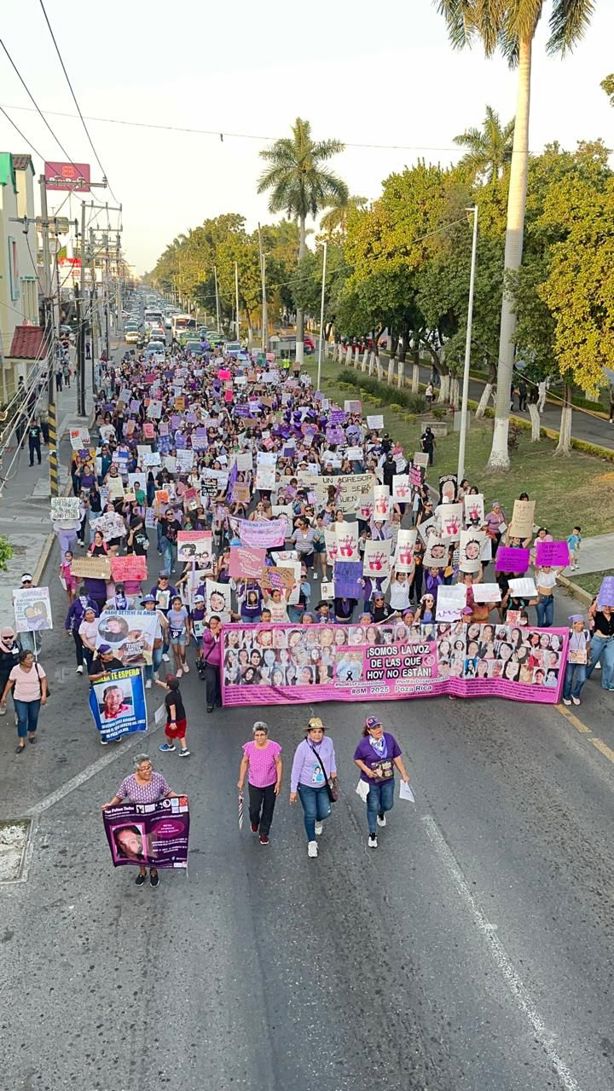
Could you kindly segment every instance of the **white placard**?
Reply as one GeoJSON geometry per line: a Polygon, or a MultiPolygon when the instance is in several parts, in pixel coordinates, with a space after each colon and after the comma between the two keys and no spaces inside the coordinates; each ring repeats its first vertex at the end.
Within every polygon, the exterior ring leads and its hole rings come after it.
{"type": "Polygon", "coordinates": [[[509,588],[513,597],[518,598],[533,598],[537,597],[537,590],[534,579],[529,577],[509,579],[509,588]]]}
{"type": "Polygon", "coordinates": [[[380,415],[371,415],[367,416],[367,425],[369,429],[374,430],[380,430],[384,428],[384,419],[383,415],[379,414],[380,415]]]}
{"type": "Polygon", "coordinates": [[[472,590],[474,602],[479,603],[497,603],[501,601],[501,589],[497,583],[477,583],[472,586],[472,590]]]}
{"type": "Polygon", "coordinates": [[[446,622],[459,620],[466,605],[467,587],[463,584],[449,585],[441,584],[437,590],[436,609],[436,622],[446,622]]]}
{"type": "Polygon", "coordinates": [[[48,586],[35,588],[19,589],[13,591],[13,603],[16,633],[33,632],[53,629],[49,590],[48,586]]]}

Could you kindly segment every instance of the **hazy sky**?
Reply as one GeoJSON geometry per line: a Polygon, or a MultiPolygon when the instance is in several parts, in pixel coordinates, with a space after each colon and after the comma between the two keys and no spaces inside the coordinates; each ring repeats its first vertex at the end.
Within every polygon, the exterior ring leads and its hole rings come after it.
{"type": "MultiPolygon", "coordinates": [[[[376,198],[382,178],[421,157],[447,164],[460,156],[451,139],[467,127],[480,124],[487,102],[506,119],[514,115],[515,77],[500,58],[486,62],[478,45],[468,52],[454,53],[448,43],[445,25],[431,0],[380,0],[376,3],[312,0],[307,8],[278,0],[236,0],[222,5],[198,0],[105,0],[104,5],[45,0],[47,11],[84,115],[251,135],[265,140],[190,134],[88,121],[93,140],[116,196],[124,207],[124,248],[139,272],[149,269],[171,238],[206,218],[229,210],[244,213],[250,228],[269,217],[265,199],[255,195],[256,181],[262,166],[257,153],[269,137],[285,136],[296,115],[310,119],[315,138],[338,137],[349,146],[333,163],[354,193],[376,198]],[[351,145],[404,145],[400,147],[359,147],[351,145]]],[[[552,139],[572,149],[577,140],[601,137],[614,146],[614,113],[598,83],[614,66],[614,3],[597,0],[597,12],[587,35],[565,61],[545,56],[543,26],[534,51],[531,148],[538,151],[552,139]]],[[[3,9],[1,36],[42,110],[76,113],[37,0],[22,0],[3,9]]],[[[32,106],[4,54],[0,55],[0,102],[46,159],[64,158],[37,114],[9,107],[32,106]]],[[[92,162],[94,178],[101,177],[78,119],[49,114],[47,118],[74,161],[92,162]]],[[[0,114],[0,150],[27,151],[23,141],[0,114]]],[[[95,199],[115,201],[98,189],[95,199]]],[[[77,215],[79,202],[72,198],[71,215],[77,215]]]]}

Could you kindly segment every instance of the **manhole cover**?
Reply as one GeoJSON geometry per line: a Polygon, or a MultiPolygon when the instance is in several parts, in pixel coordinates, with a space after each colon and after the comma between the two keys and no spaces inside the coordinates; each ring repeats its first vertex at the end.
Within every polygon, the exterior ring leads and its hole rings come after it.
{"type": "Polygon", "coordinates": [[[23,881],[27,877],[25,867],[26,855],[31,829],[31,819],[0,820],[0,883],[23,881]]]}

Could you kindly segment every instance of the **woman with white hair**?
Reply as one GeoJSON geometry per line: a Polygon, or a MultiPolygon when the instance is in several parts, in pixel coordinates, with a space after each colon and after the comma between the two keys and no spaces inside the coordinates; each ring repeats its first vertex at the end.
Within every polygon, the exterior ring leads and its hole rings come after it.
{"type": "MultiPolygon", "coordinates": [[[[122,803],[135,804],[148,804],[158,802],[163,799],[177,796],[176,792],[172,791],[163,775],[153,770],[153,765],[148,755],[140,753],[134,757],[134,772],[124,779],[116,793],[110,801],[102,805],[102,810],[106,810],[122,803]]],[[[139,864],[139,873],[135,880],[135,884],[140,887],[145,883],[147,875],[147,867],[143,864],[139,864]]],[[[152,887],[157,887],[159,883],[158,869],[153,865],[150,869],[150,883],[152,887]]]]}
{"type": "Polygon", "coordinates": [[[237,787],[241,794],[247,775],[249,794],[249,812],[252,832],[259,834],[260,845],[269,845],[269,835],[276,799],[280,792],[283,770],[280,744],[270,739],[268,725],[262,721],[255,721],[252,730],[253,740],[243,744],[243,755],[240,766],[237,787]]]}

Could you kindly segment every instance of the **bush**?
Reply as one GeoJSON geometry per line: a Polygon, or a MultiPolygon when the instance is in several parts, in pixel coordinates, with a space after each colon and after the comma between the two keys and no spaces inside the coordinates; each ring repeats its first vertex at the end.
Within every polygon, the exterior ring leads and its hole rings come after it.
{"type": "Polygon", "coordinates": [[[381,404],[390,406],[398,410],[403,408],[409,410],[414,414],[420,414],[424,412],[426,404],[423,395],[415,395],[406,390],[390,386],[370,376],[360,373],[345,370],[339,373],[337,381],[351,384],[365,393],[365,400],[369,400],[369,396],[376,398],[381,404]]]}
{"type": "Polygon", "coordinates": [[[8,561],[13,557],[13,548],[7,538],[0,536],[0,571],[4,571],[7,569],[8,561]]]}

